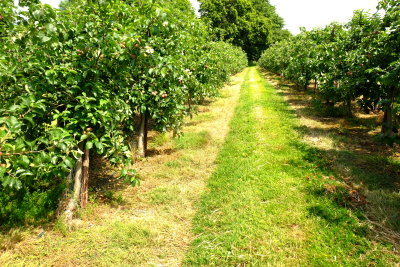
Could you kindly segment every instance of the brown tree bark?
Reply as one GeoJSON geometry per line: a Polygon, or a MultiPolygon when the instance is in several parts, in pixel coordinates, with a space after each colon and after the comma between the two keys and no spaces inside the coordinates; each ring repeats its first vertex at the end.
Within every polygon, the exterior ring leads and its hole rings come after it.
{"type": "Polygon", "coordinates": [[[188,97],[188,112],[190,113],[192,109],[192,99],[189,95],[188,97]]]}
{"type": "Polygon", "coordinates": [[[138,143],[137,151],[138,149],[138,156],[140,157],[144,157],[146,156],[147,144],[147,131],[148,133],[147,126],[148,122],[147,124],[148,119],[146,114],[142,112],[141,117],[140,126],[139,130],[138,143]]]}
{"type": "Polygon", "coordinates": [[[305,84],[304,85],[303,90],[306,91],[307,91],[308,87],[309,84],[307,83],[305,84]]]}
{"type": "Polygon", "coordinates": [[[351,98],[349,97],[347,97],[345,101],[345,112],[347,117],[352,117],[353,115],[351,105],[351,98]]]}
{"type": "Polygon", "coordinates": [[[393,86],[391,87],[390,88],[389,95],[389,99],[390,101],[385,108],[384,112],[384,116],[382,126],[381,132],[387,136],[392,137],[396,134],[393,130],[394,126],[393,121],[393,106],[395,98],[396,90],[397,89],[393,86]]]}
{"type": "Polygon", "coordinates": [[[89,172],[89,165],[90,157],[89,152],[90,154],[90,150],[85,148],[83,157],[82,170],[82,178],[81,197],[81,208],[83,208],[83,209],[87,206],[88,198],[88,192],[89,172]]]}
{"type": "Polygon", "coordinates": [[[76,208],[79,204],[81,193],[81,184],[83,173],[83,162],[82,158],[81,158],[77,160],[72,176],[73,174],[73,186],[74,184],[72,195],[68,202],[67,206],[63,214],[64,219],[67,225],[69,225],[73,218],[73,215],[76,208]]]}

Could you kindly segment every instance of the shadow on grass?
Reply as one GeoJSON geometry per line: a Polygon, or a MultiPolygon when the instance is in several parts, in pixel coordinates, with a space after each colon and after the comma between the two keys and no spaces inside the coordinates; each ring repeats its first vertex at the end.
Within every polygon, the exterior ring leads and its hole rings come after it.
{"type": "Polygon", "coordinates": [[[170,155],[177,151],[175,150],[177,149],[170,148],[162,149],[153,148],[149,148],[146,152],[146,157],[153,157],[157,155],[170,155]]]}
{"type": "Polygon", "coordinates": [[[89,177],[90,177],[89,184],[89,198],[95,198],[97,202],[113,205],[123,205],[126,203],[118,193],[130,186],[129,182],[119,177],[119,171],[115,167],[111,166],[108,161],[100,157],[93,157],[91,161],[89,177]]]}
{"type": "MultiPolygon", "coordinates": [[[[338,206],[350,209],[356,213],[358,217],[362,220],[371,222],[374,227],[371,229],[376,237],[382,237],[386,240],[400,246],[400,162],[391,160],[389,157],[353,152],[348,150],[330,149],[322,149],[303,144],[296,143],[292,145],[303,152],[303,159],[315,165],[319,172],[323,173],[324,177],[310,177],[306,192],[322,199],[329,199],[338,206]]],[[[319,217],[330,223],[339,223],[343,218],[337,213],[331,213],[329,210],[317,205],[309,209],[310,215],[319,217]]]]}
{"type": "MultiPolygon", "coordinates": [[[[304,125],[296,127],[296,131],[309,142],[305,143],[292,143],[296,148],[303,153],[303,159],[317,168],[319,173],[323,173],[324,177],[310,177],[307,192],[323,199],[329,199],[339,206],[355,211],[361,219],[368,221],[373,225],[374,236],[380,236],[393,243],[400,245],[400,162],[397,155],[399,150],[377,142],[374,138],[373,133],[379,132],[380,114],[358,114],[352,117],[345,117],[340,107],[327,107],[317,101],[312,100],[312,91],[305,92],[297,89],[291,84],[284,81],[279,77],[267,74],[266,78],[278,85],[278,92],[294,110],[298,117],[305,118],[308,122],[304,125]],[[329,144],[324,144],[324,140],[329,140],[329,144]]],[[[339,214],[331,213],[325,208],[317,205],[309,208],[309,216],[315,216],[334,224],[341,223],[344,217],[339,214]]],[[[302,164],[292,162],[289,164],[302,164]]]]}
{"type": "MultiPolygon", "coordinates": [[[[342,133],[336,128],[312,128],[301,126],[296,129],[303,136],[312,133],[313,137],[318,138],[329,137],[333,142],[332,148],[322,148],[303,143],[291,143],[294,147],[303,153],[303,159],[317,168],[319,173],[323,173],[324,177],[311,177],[306,192],[323,199],[329,199],[337,205],[354,211],[360,219],[372,222],[374,235],[382,237],[386,240],[400,246],[400,162],[392,157],[393,152],[383,145],[373,142],[372,137],[367,134],[367,130],[361,130],[356,132],[342,133]]],[[[322,207],[316,206],[309,209],[310,215],[319,217],[330,223],[339,223],[342,219],[337,213],[333,213],[322,207]]]]}
{"type": "MultiPolygon", "coordinates": [[[[45,189],[25,193],[30,199],[24,198],[19,204],[18,209],[14,209],[10,216],[6,217],[0,226],[0,251],[11,249],[26,238],[27,233],[35,238],[39,239],[49,230],[57,227],[58,220],[58,214],[64,211],[64,206],[60,205],[60,201],[63,197],[64,191],[66,187],[65,180],[54,180],[60,185],[45,189]],[[23,214],[25,220],[12,220],[19,213],[23,214]],[[30,202],[37,201],[34,203],[30,202]]],[[[91,156],[89,179],[89,199],[101,203],[120,206],[124,204],[123,198],[115,192],[122,190],[130,185],[124,180],[118,178],[119,171],[114,168],[104,159],[94,155],[91,156]]]]}

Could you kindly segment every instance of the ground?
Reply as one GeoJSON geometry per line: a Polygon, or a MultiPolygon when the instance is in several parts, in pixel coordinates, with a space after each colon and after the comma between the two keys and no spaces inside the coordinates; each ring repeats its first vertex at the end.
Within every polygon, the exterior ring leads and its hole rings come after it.
{"type": "Polygon", "coordinates": [[[67,229],[60,221],[41,227],[14,229],[0,236],[0,266],[35,266],[39,265],[72,266],[218,266],[367,265],[394,266],[400,262],[398,251],[400,197],[399,192],[399,162],[396,150],[376,143],[373,139],[377,116],[364,117],[360,115],[350,119],[321,117],[312,106],[308,95],[294,90],[271,74],[263,74],[253,66],[233,77],[231,83],[222,89],[220,98],[198,108],[199,112],[185,122],[182,138],[172,138],[171,134],[150,133],[149,157],[134,164],[141,179],[141,185],[133,188],[121,182],[112,182],[116,173],[100,160],[95,162],[96,171],[92,173],[96,178],[92,188],[89,208],[79,213],[72,229],[67,229]]]}

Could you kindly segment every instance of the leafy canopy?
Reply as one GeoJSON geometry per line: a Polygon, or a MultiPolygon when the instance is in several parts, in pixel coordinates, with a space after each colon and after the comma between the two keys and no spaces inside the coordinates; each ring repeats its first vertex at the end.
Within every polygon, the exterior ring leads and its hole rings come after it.
{"type": "Polygon", "coordinates": [[[122,167],[121,176],[134,184],[136,180],[132,168],[132,154],[129,141],[136,130],[136,118],[144,114],[152,121],[151,126],[158,131],[178,130],[184,117],[190,114],[190,103],[197,103],[208,97],[216,95],[218,87],[228,79],[229,75],[248,65],[245,53],[240,49],[227,43],[210,41],[206,26],[196,18],[188,0],[173,1],[169,0],[137,1],[109,0],[72,0],[63,2],[60,9],[54,9],[35,0],[20,1],[20,5],[27,5],[26,9],[15,9],[12,1],[0,1],[0,97],[2,101],[0,112],[0,226],[12,222],[28,222],[44,216],[58,205],[58,198],[68,183],[68,174],[72,171],[77,160],[82,157],[84,147],[91,150],[91,155],[97,154],[122,167]]]}
{"type": "Polygon", "coordinates": [[[266,49],[273,43],[279,40],[287,38],[291,34],[286,30],[282,30],[284,23],[283,19],[276,13],[275,7],[270,4],[268,0],[201,0],[201,5],[200,12],[202,19],[208,23],[214,30],[215,37],[220,40],[225,40],[230,42],[235,45],[240,47],[247,53],[249,60],[257,60],[260,56],[262,51],[266,49]]]}
{"type": "Polygon", "coordinates": [[[264,68],[283,75],[300,86],[306,88],[312,79],[319,84],[316,97],[331,104],[340,102],[346,105],[348,114],[351,114],[351,102],[356,100],[364,111],[368,112],[380,110],[384,111],[381,136],[389,143],[400,142],[400,137],[397,133],[400,126],[400,79],[400,2],[395,0],[382,0],[379,5],[380,9],[384,11],[383,15],[369,13],[361,10],[355,11],[353,16],[347,24],[339,24],[333,23],[323,28],[304,31],[290,40],[273,45],[263,53],[259,61],[259,65],[264,68]]]}

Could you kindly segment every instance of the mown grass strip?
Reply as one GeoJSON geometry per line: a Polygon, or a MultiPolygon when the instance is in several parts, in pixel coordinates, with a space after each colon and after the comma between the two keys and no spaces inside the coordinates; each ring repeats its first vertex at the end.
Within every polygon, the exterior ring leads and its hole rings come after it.
{"type": "Polygon", "coordinates": [[[248,263],[254,266],[276,265],[280,266],[307,265],[317,266],[336,265],[395,265],[399,260],[399,256],[394,253],[391,245],[372,241],[369,234],[368,225],[360,220],[357,213],[340,206],[337,198],[327,195],[326,190],[330,184],[335,187],[335,181],[331,178],[335,173],[324,167],[316,150],[299,141],[300,137],[296,130],[298,124],[294,113],[274,88],[263,80],[256,68],[250,68],[242,88],[241,96],[234,117],[231,122],[231,129],[225,144],[218,157],[218,167],[210,179],[208,186],[209,190],[199,203],[198,212],[194,220],[194,231],[197,237],[188,251],[184,263],[189,266],[243,266],[248,263]]]}

